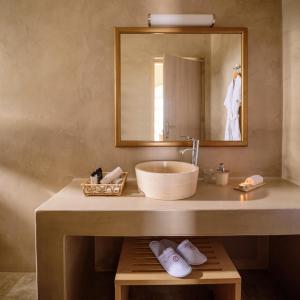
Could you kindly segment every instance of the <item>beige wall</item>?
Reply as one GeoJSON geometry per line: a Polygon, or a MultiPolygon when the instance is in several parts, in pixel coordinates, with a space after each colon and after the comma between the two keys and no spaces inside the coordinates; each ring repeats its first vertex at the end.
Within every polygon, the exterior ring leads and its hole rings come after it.
{"type": "Polygon", "coordinates": [[[277,0],[254,1],[220,0],[213,1],[173,0],[162,1],[158,0],[141,1],[137,0],[64,0],[9,0],[0,0],[0,183],[0,270],[33,270],[35,265],[34,242],[34,209],[74,177],[85,176],[99,165],[108,170],[118,165],[134,174],[134,166],[137,161],[155,159],[178,159],[178,148],[131,148],[115,149],[114,144],[114,51],[114,26],[146,26],[147,13],[192,13],[215,12],[218,26],[244,26],[249,28],[249,148],[204,148],[200,150],[200,167],[214,166],[221,161],[232,171],[232,175],[246,175],[257,173],[264,175],[279,176],[281,172],[281,108],[282,104],[281,69],[281,2],[277,0]]]}
{"type": "MultiPolygon", "coordinates": [[[[282,159],[282,176],[287,179],[299,185],[300,183],[300,158],[299,154],[300,144],[300,117],[300,90],[299,86],[300,76],[300,15],[300,4],[299,0],[282,0],[282,23],[283,61],[283,129],[282,148],[283,152],[282,159]]],[[[299,236],[289,236],[285,237],[272,237],[270,245],[271,270],[280,284],[284,286],[288,296],[292,299],[299,298],[300,290],[299,270],[300,264],[299,258],[300,244],[300,240],[299,236]]]]}
{"type": "Polygon", "coordinates": [[[300,157],[299,153],[300,145],[300,100],[300,55],[300,1],[296,0],[283,0],[283,7],[282,5],[283,15],[283,171],[282,169],[283,177],[297,184],[300,184],[300,157]]]}
{"type": "MultiPolygon", "coordinates": [[[[300,2],[297,0],[282,0],[282,7],[283,56],[283,148],[282,171],[283,177],[299,185],[300,183],[300,160],[299,156],[300,142],[300,117],[300,90],[299,86],[300,76],[300,15],[300,2]]],[[[288,296],[292,299],[299,298],[300,290],[300,262],[299,258],[300,246],[300,236],[287,236],[285,237],[272,237],[270,245],[270,255],[271,269],[279,283],[285,287],[288,296]]]]}
{"type": "Polygon", "coordinates": [[[210,95],[210,113],[209,124],[206,124],[206,129],[208,129],[209,134],[205,139],[218,140],[224,140],[226,119],[227,113],[224,104],[228,86],[232,79],[233,67],[238,64],[241,64],[241,34],[231,35],[218,34],[211,36],[211,82],[210,86],[211,90],[210,95]]]}

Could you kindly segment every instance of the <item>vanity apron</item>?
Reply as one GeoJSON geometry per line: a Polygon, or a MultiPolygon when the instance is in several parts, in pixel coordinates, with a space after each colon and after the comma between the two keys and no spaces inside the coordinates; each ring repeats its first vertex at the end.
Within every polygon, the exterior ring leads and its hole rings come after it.
{"type": "Polygon", "coordinates": [[[228,141],[239,141],[241,140],[241,136],[239,122],[239,110],[241,103],[241,78],[238,74],[237,78],[232,80],[229,85],[227,90],[227,94],[224,103],[225,108],[226,106],[227,112],[227,117],[225,131],[225,140],[228,141]]]}

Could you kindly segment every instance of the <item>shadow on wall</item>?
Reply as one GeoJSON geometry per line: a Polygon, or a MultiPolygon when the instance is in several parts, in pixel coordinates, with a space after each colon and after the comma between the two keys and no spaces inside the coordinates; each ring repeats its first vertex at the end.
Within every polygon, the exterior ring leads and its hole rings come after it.
{"type": "MultiPolygon", "coordinates": [[[[21,108],[14,108],[13,112],[3,109],[0,113],[0,147],[1,151],[0,160],[0,250],[0,271],[34,271],[35,267],[34,231],[35,217],[34,210],[40,205],[68,183],[73,177],[85,177],[96,167],[100,165],[106,170],[111,168],[122,161],[121,166],[133,174],[133,164],[126,155],[130,149],[114,149],[113,130],[111,120],[108,129],[99,117],[96,121],[93,115],[93,122],[89,122],[88,113],[82,111],[77,104],[78,113],[70,114],[69,110],[61,111],[58,105],[56,118],[43,111],[42,116],[35,116],[33,112],[24,111],[23,116],[21,108]]],[[[157,151],[150,149],[136,149],[136,160],[143,159],[155,159],[159,153],[170,157],[170,149],[161,149],[157,151]]],[[[173,149],[174,158],[177,159],[178,151],[173,149]]]]}
{"type": "MultiPolygon", "coordinates": [[[[86,114],[72,115],[72,119],[65,119],[65,126],[60,125],[64,119],[60,111],[56,119],[34,118],[33,113],[22,116],[17,110],[13,113],[2,110],[0,114],[0,147],[1,151],[0,162],[0,271],[35,271],[35,245],[34,241],[35,209],[75,177],[85,177],[96,167],[100,165],[105,169],[112,168],[112,163],[119,164],[121,157],[126,170],[128,164],[132,169],[132,164],[123,153],[132,150],[116,149],[112,152],[114,140],[111,132],[113,128],[106,128],[101,123],[100,119],[89,126],[88,122],[83,126],[79,126],[84,123],[81,119],[86,118],[86,114]]],[[[167,154],[171,150],[165,149],[158,151],[138,149],[136,158],[152,159],[156,157],[158,152],[167,154]]],[[[173,154],[178,156],[178,151],[174,148],[173,154]]]]}
{"type": "Polygon", "coordinates": [[[80,157],[84,157],[89,150],[88,143],[82,143],[76,136],[56,129],[43,128],[39,124],[25,120],[1,118],[0,135],[0,147],[1,151],[0,162],[0,270],[9,271],[34,271],[35,252],[34,245],[34,230],[35,218],[34,209],[50,197],[72,179],[75,175],[90,168],[80,157]],[[56,146],[60,145],[61,151],[56,146]]]}
{"type": "Polygon", "coordinates": [[[26,175],[0,165],[0,253],[0,270],[11,271],[22,271],[33,270],[32,263],[34,260],[34,208],[38,206],[42,200],[49,198],[52,194],[50,190],[39,184],[37,180],[26,175]]]}

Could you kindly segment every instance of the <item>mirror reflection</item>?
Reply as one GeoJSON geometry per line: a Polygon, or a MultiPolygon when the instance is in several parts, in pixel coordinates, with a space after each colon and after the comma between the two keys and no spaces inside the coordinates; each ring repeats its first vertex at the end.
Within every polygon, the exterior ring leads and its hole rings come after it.
{"type": "Polygon", "coordinates": [[[183,136],[191,136],[200,140],[223,141],[241,141],[242,133],[241,110],[243,105],[242,92],[243,83],[242,76],[242,34],[217,34],[132,34],[121,34],[120,53],[121,71],[120,76],[121,120],[121,139],[127,141],[181,141],[183,136]]]}

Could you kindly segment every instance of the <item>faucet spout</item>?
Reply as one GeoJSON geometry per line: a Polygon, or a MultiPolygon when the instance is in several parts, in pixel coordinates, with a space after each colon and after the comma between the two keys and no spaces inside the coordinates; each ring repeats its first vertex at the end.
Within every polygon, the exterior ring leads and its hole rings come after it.
{"type": "Polygon", "coordinates": [[[187,149],[180,150],[180,154],[183,156],[185,152],[189,151],[193,151],[193,149],[191,148],[185,148],[187,149]]]}

